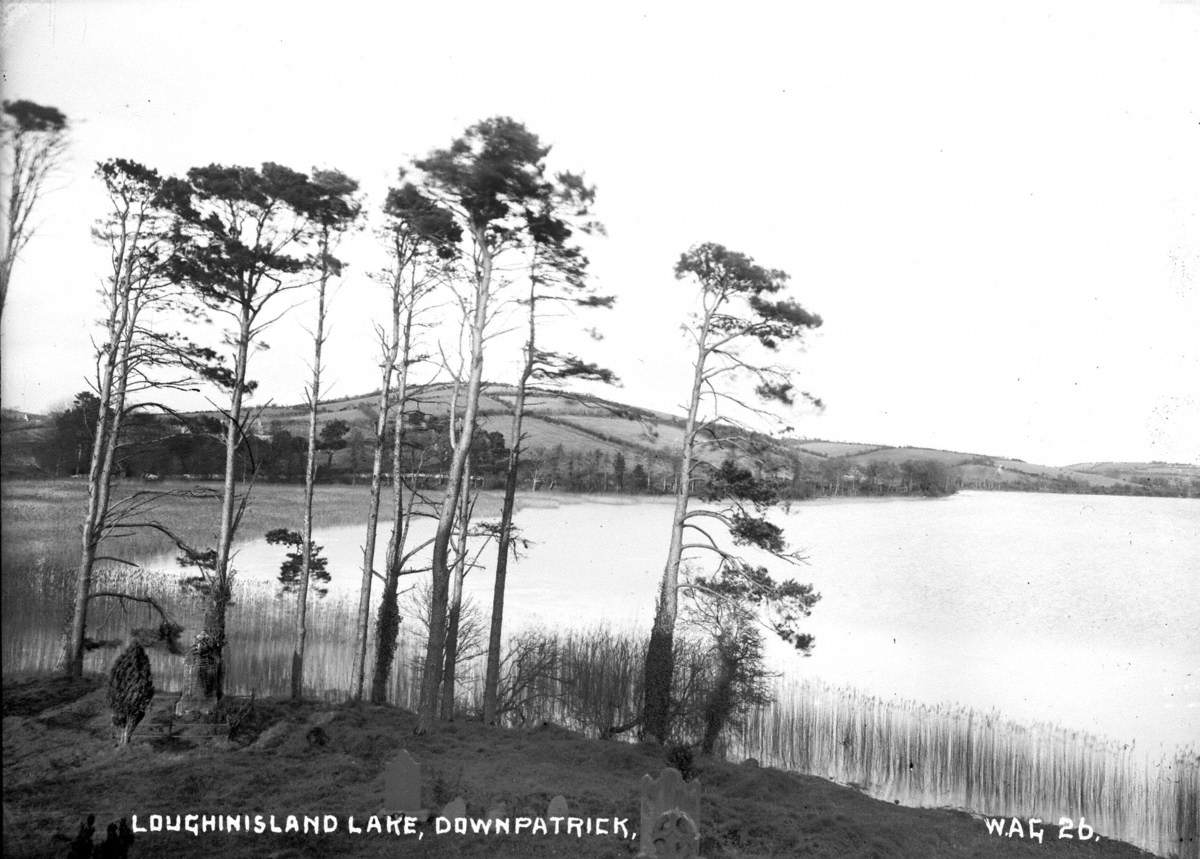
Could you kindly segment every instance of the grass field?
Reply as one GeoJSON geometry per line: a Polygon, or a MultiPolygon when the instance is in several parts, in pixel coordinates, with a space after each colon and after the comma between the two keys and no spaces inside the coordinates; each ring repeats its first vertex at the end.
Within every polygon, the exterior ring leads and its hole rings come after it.
{"type": "Polygon", "coordinates": [[[1146,463],[1116,462],[1089,462],[1066,466],[1072,470],[1095,473],[1128,480],[1137,477],[1158,477],[1170,479],[1193,479],[1200,478],[1200,465],[1193,464],[1156,462],[1146,463]]]}
{"type": "Polygon", "coordinates": [[[648,425],[639,421],[610,416],[590,415],[569,415],[560,419],[565,423],[580,427],[592,433],[612,439],[617,442],[635,447],[661,448],[672,453],[680,449],[683,437],[683,428],[672,424],[648,425]]]}
{"type": "Polygon", "coordinates": [[[804,441],[795,444],[800,450],[812,453],[820,457],[831,458],[854,456],[866,452],[880,449],[884,446],[870,444],[826,441],[804,441]]]}

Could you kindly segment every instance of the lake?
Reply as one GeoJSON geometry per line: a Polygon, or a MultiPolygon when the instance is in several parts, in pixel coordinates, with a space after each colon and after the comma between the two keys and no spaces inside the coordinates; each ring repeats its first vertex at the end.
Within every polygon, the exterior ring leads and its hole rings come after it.
{"type": "MultiPolygon", "coordinates": [[[[931,703],[956,702],[1021,721],[1054,721],[1067,727],[1152,747],[1192,743],[1200,736],[1200,505],[1195,500],[1016,493],[962,492],[943,499],[826,499],[799,503],[777,516],[792,544],[807,554],[805,566],[775,572],[813,583],[822,596],[807,626],[818,642],[810,658],[798,658],[781,643],[769,651],[773,666],[785,672],[853,686],[873,695],[931,703]]],[[[617,629],[648,630],[667,541],[672,506],[664,500],[583,498],[551,506],[525,506],[514,520],[531,543],[509,570],[506,630],[534,624],[577,627],[605,623],[617,629]]],[[[355,525],[319,532],[334,578],[329,602],[357,594],[364,529],[355,525]]],[[[274,577],[283,553],[261,541],[242,545],[235,562],[243,581],[274,577]]],[[[466,581],[466,592],[486,613],[490,608],[494,549],[488,549],[466,581]]],[[[415,526],[410,546],[432,534],[431,521],[415,526]]],[[[388,528],[383,526],[377,558],[382,556],[388,528]]]]}
{"type": "MultiPolygon", "coordinates": [[[[828,499],[803,502],[775,514],[792,544],[808,557],[798,569],[775,561],[774,573],[812,583],[822,595],[807,625],[817,645],[806,659],[776,641],[766,658],[782,675],[776,704],[754,712],[743,730],[730,734],[727,753],[856,784],[885,801],[1053,819],[1085,815],[1098,831],[1167,856],[1196,831],[1195,798],[1200,792],[1200,682],[1200,506],[1195,500],[1008,493],[964,492],[942,499],[828,499]]],[[[602,625],[644,636],[648,631],[669,533],[671,504],[656,498],[525,495],[515,521],[528,543],[510,569],[505,631],[538,625],[565,633],[602,625]]],[[[285,552],[259,538],[239,545],[229,627],[227,688],[233,694],[287,694],[295,597],[281,594],[274,580],[285,552]]],[[[328,597],[312,600],[304,693],[344,700],[348,687],[364,528],[317,529],[334,578],[328,597]]],[[[53,667],[70,581],[44,565],[37,555],[4,604],[3,661],[5,673],[53,667]]],[[[185,642],[200,623],[203,605],[176,585],[180,570],[172,555],[142,559],[146,574],[117,574],[116,589],[154,595],[187,627],[185,642]]],[[[91,634],[120,642],[130,627],[158,621],[145,607],[105,601],[93,611],[91,634]]],[[[417,645],[403,635],[388,693],[394,703],[415,707],[417,645]]],[[[487,614],[491,604],[493,546],[467,578],[466,594],[487,614]]],[[[149,655],[158,687],[180,689],[183,661],[154,649],[149,655]]],[[[87,656],[88,671],[107,671],[114,651],[102,648],[87,656]]],[[[468,697],[478,692],[478,659],[460,675],[468,697]]],[[[433,533],[430,519],[414,525],[410,547],[433,533]]],[[[391,524],[381,524],[378,565],[391,524]]],[[[541,718],[574,718],[551,707],[541,718]]],[[[416,630],[413,608],[401,629],[416,630]]],[[[638,706],[629,698],[626,719],[638,706]]]]}

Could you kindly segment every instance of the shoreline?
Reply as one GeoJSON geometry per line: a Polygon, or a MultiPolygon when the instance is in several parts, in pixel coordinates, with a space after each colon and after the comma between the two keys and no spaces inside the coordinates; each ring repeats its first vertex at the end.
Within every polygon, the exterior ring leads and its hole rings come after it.
{"type": "MultiPolygon", "coordinates": [[[[421,800],[433,818],[455,796],[465,799],[467,817],[480,817],[502,799],[509,816],[542,816],[551,795],[565,796],[572,816],[638,819],[636,786],[644,774],[657,773],[664,764],[662,746],[595,740],[551,724],[524,730],[487,728],[472,720],[441,724],[425,737],[412,736],[413,715],[398,707],[260,699],[239,732],[227,740],[151,740],[145,733],[125,750],[112,748],[101,677],[72,681],[39,675],[22,684],[4,682],[6,747],[17,753],[5,755],[5,855],[42,856],[53,832],[69,839],[86,813],[98,813],[99,828],[118,816],[187,812],[305,814],[374,814],[383,798],[385,749],[406,749],[421,765],[421,800]],[[119,800],[97,798],[99,784],[123,784],[119,800]],[[312,726],[322,726],[323,745],[311,744],[312,726]],[[75,771],[69,780],[53,775],[64,764],[75,771]]],[[[983,814],[945,808],[912,807],[871,797],[853,785],[752,763],[697,756],[691,768],[701,783],[700,850],[711,859],[806,855],[834,857],[859,844],[871,854],[907,859],[1076,855],[1076,845],[1060,843],[1053,820],[1047,820],[1045,844],[990,833],[983,814]]],[[[237,834],[140,833],[136,855],[257,857],[288,846],[339,855],[394,856],[395,840],[358,838],[341,831],[304,844],[268,832],[254,839],[237,834]]],[[[570,855],[598,859],[634,850],[636,843],[597,839],[429,837],[411,847],[424,856],[497,855],[535,857],[570,855]]],[[[1088,850],[1095,859],[1137,859],[1150,855],[1101,831],[1088,850]]]]}

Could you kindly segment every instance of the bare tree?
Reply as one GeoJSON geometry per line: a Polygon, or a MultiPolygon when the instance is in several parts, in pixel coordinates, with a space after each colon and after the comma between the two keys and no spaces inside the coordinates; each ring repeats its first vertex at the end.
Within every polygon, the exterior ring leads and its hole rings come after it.
{"type": "Polygon", "coordinates": [[[157,172],[130,160],[114,159],[99,164],[96,174],[105,186],[110,207],[107,215],[98,222],[93,235],[109,247],[111,268],[100,291],[106,313],[101,341],[96,348],[96,377],[93,383],[98,411],[91,432],[91,456],[88,474],[88,500],[81,530],[81,557],[77,572],[73,614],[63,653],[63,666],[70,675],[79,676],[82,672],[89,602],[98,595],[92,592],[95,565],[103,561],[133,565],[121,558],[99,555],[102,540],[121,537],[142,525],[137,521],[148,513],[154,498],[168,493],[140,492],[114,502],[112,496],[114,471],[123,450],[122,438],[127,419],[136,410],[156,407],[157,402],[130,402],[144,394],[191,385],[194,372],[208,370],[216,354],[198,347],[151,320],[151,315],[177,305],[178,292],[170,287],[163,270],[166,224],[159,208],[166,185],[157,172]]]}
{"type": "Polygon", "coordinates": [[[474,498],[470,490],[471,474],[471,458],[468,454],[463,474],[464,487],[460,495],[460,509],[457,517],[458,535],[449,595],[446,625],[445,662],[443,673],[441,719],[453,721],[461,613],[463,600],[463,584],[468,571],[468,540],[474,498]]]}
{"type": "Polygon", "coordinates": [[[0,316],[2,316],[15,260],[35,233],[37,225],[30,219],[47,187],[47,180],[62,163],[67,147],[67,121],[65,115],[56,108],[25,100],[9,101],[5,100],[0,118],[0,141],[5,160],[2,189],[4,225],[0,235],[4,243],[0,250],[0,316]]]}
{"type": "Polygon", "coordinates": [[[404,542],[407,521],[403,509],[402,455],[404,413],[407,405],[414,319],[421,303],[437,281],[439,273],[435,261],[448,262],[456,258],[461,231],[450,213],[409,184],[390,190],[383,209],[387,220],[383,233],[390,259],[389,269],[384,273],[390,292],[390,332],[377,329],[381,352],[381,385],[377,400],[371,485],[356,628],[352,697],[359,701],[364,695],[372,579],[376,574],[374,566],[389,414],[395,404],[392,458],[393,501],[393,528],[387,552],[387,570],[377,638],[377,656],[372,686],[372,699],[386,696],[386,681],[395,644],[397,616],[395,605],[397,583],[405,559],[404,542]],[[382,665],[378,653],[387,653],[382,665]]]}
{"type": "MultiPolygon", "coordinates": [[[[477,527],[471,528],[478,492],[473,492],[471,475],[473,454],[469,450],[462,478],[463,485],[459,494],[459,509],[456,517],[457,535],[451,567],[451,578],[446,617],[445,660],[443,672],[441,708],[440,713],[442,719],[453,722],[455,709],[457,668],[461,660],[462,643],[460,637],[463,606],[463,588],[466,575],[477,567],[478,559],[497,531],[494,523],[479,523],[477,527]],[[473,537],[483,538],[472,556],[470,554],[469,541],[473,537]]],[[[457,422],[457,404],[462,383],[461,366],[455,378],[449,413],[450,448],[455,446],[463,431],[463,425],[457,422]]]]}
{"type": "Polygon", "coordinates": [[[391,408],[393,380],[399,351],[402,313],[398,292],[393,287],[392,296],[391,333],[376,325],[376,332],[380,350],[381,384],[376,398],[371,485],[368,506],[359,598],[355,627],[354,662],[351,695],[352,700],[361,700],[364,693],[372,580],[375,575],[374,563],[383,480],[383,468],[389,412],[391,408]]]}

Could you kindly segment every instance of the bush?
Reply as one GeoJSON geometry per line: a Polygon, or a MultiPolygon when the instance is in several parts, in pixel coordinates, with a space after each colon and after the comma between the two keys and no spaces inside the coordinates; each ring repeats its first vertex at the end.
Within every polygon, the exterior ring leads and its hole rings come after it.
{"type": "Polygon", "coordinates": [[[683,744],[673,744],[667,748],[666,755],[667,765],[679,771],[685,781],[690,781],[693,776],[694,754],[691,746],[683,744]]]}

